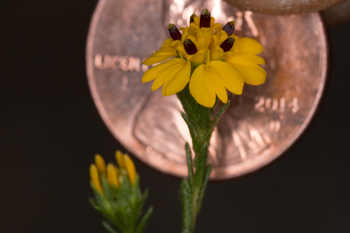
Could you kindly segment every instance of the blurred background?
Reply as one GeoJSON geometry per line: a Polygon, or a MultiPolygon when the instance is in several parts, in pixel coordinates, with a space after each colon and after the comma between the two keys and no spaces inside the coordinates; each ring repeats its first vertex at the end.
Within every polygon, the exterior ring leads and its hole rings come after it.
{"type": "MultiPolygon", "coordinates": [[[[97,0],[80,1],[7,1],[2,2],[3,15],[1,34],[1,55],[5,62],[1,63],[2,89],[0,93],[2,102],[1,121],[2,156],[1,167],[2,227],[1,232],[8,233],[75,232],[94,233],[105,232],[97,215],[88,203],[89,191],[88,167],[95,153],[100,153],[108,160],[112,160],[116,148],[128,153],[113,137],[99,116],[89,91],[85,68],[85,51],[88,28],[97,0]]],[[[197,232],[293,232],[349,232],[350,209],[349,166],[350,162],[349,147],[349,95],[350,79],[349,75],[350,21],[327,27],[329,41],[330,61],[327,85],[316,115],[304,133],[286,153],[273,163],[254,173],[235,179],[210,183],[199,220],[197,232]]],[[[181,214],[178,190],[180,179],[158,172],[133,157],[142,180],[142,186],[150,190],[149,204],[154,205],[155,211],[145,232],[173,233],[181,231],[181,214]]]]}

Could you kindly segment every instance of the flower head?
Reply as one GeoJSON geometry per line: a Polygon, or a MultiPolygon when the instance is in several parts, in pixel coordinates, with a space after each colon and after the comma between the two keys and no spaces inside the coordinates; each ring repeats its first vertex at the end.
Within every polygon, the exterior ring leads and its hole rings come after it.
{"type": "Polygon", "coordinates": [[[111,232],[115,232],[114,228],[120,232],[142,232],[136,230],[143,228],[153,209],[149,208],[147,212],[142,216],[142,207],[147,197],[147,192],[142,193],[139,186],[138,176],[136,172],[134,164],[128,155],[116,150],[116,157],[117,163],[110,163],[106,164],[103,158],[97,154],[94,163],[90,165],[90,182],[94,192],[94,198],[90,199],[92,206],[105,218],[104,225],[108,230],[114,230],[111,232]]]}
{"type": "Polygon", "coordinates": [[[228,102],[227,90],[237,95],[241,95],[243,90],[244,83],[252,85],[259,85],[264,83],[266,78],[266,71],[260,66],[265,64],[264,59],[258,55],[263,51],[263,47],[257,40],[246,37],[239,37],[234,34],[235,27],[233,21],[229,22],[223,26],[219,23],[216,23],[214,18],[210,16],[210,12],[206,9],[202,11],[200,17],[194,14],[190,17],[189,26],[179,29],[171,23],[168,28],[170,37],[164,41],[162,47],[144,61],[144,65],[153,66],[145,72],[142,78],[142,83],[153,81],[152,88],[153,92],[162,86],[162,94],[166,96],[175,94],[181,91],[189,84],[189,89],[191,94],[198,103],[205,107],[212,108],[215,104],[217,96],[224,103],[228,102]]]}
{"type": "Polygon", "coordinates": [[[95,163],[90,165],[90,175],[91,183],[95,190],[104,195],[103,182],[107,181],[107,185],[115,188],[119,188],[124,181],[131,185],[135,184],[137,179],[137,175],[135,167],[133,162],[128,155],[123,153],[119,151],[116,151],[116,159],[119,166],[115,164],[110,163],[106,166],[105,162],[101,155],[97,154],[95,156],[95,163]]]}

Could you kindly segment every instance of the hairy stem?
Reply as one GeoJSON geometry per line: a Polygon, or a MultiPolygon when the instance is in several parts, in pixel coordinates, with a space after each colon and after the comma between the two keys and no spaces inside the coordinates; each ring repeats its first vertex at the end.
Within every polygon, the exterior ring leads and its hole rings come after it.
{"type": "Polygon", "coordinates": [[[192,153],[188,144],[185,145],[186,156],[188,169],[188,177],[183,180],[181,185],[180,192],[183,206],[183,222],[182,233],[190,233],[194,232],[198,214],[199,214],[207,185],[212,167],[208,163],[208,150],[212,133],[221,116],[227,108],[228,104],[224,105],[215,116],[213,120],[211,119],[213,114],[213,109],[206,108],[198,104],[189,93],[188,86],[184,90],[177,95],[182,104],[184,111],[182,115],[189,129],[192,140],[193,150],[195,155],[193,161],[192,157],[192,153]]]}

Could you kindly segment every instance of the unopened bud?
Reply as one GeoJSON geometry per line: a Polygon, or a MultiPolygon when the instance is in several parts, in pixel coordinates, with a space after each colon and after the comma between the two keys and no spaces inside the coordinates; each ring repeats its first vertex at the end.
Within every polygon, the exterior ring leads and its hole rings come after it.
{"type": "Polygon", "coordinates": [[[227,23],[226,23],[223,28],[223,29],[229,36],[233,34],[234,30],[235,30],[234,23],[235,22],[231,21],[227,23]]]}
{"type": "Polygon", "coordinates": [[[200,27],[210,27],[211,18],[210,11],[209,13],[208,9],[203,9],[205,10],[202,10],[200,17],[200,27]]]}
{"type": "Polygon", "coordinates": [[[104,160],[101,155],[97,154],[95,156],[95,163],[98,170],[101,174],[105,173],[106,169],[105,161],[104,160]]]}
{"type": "Polygon", "coordinates": [[[225,52],[229,51],[231,49],[233,45],[235,40],[233,39],[235,38],[229,37],[231,38],[227,38],[220,46],[224,51],[225,52]]]}
{"type": "Polygon", "coordinates": [[[184,45],[185,51],[186,49],[187,54],[191,55],[196,53],[197,51],[197,49],[194,43],[189,39],[185,39],[183,43],[184,45]]]}
{"type": "Polygon", "coordinates": [[[173,40],[181,40],[181,36],[182,36],[180,31],[178,29],[174,24],[169,24],[168,29],[170,35],[173,40]]]}

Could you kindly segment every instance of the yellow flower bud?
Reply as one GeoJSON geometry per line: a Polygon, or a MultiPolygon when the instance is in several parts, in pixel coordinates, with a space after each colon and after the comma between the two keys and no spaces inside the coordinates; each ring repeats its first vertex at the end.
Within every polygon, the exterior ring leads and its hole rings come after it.
{"type": "Polygon", "coordinates": [[[104,159],[100,156],[102,155],[96,154],[95,157],[95,163],[99,172],[102,174],[105,174],[106,170],[106,167],[104,159]]]}
{"type": "Polygon", "coordinates": [[[115,186],[115,187],[119,187],[118,175],[118,171],[116,167],[112,164],[108,164],[107,169],[107,179],[109,184],[115,186]]]}
{"type": "Polygon", "coordinates": [[[122,155],[121,151],[117,150],[115,155],[116,159],[116,160],[121,168],[125,168],[125,162],[123,154],[122,155]]]}
{"type": "Polygon", "coordinates": [[[125,155],[124,158],[125,164],[125,168],[127,171],[128,176],[131,183],[132,184],[134,184],[136,180],[136,172],[135,167],[133,162],[128,155],[125,155]]]}
{"type": "Polygon", "coordinates": [[[103,194],[103,190],[99,179],[99,176],[97,167],[93,164],[91,165],[90,166],[90,178],[93,185],[96,190],[102,194],[103,194]]]}

